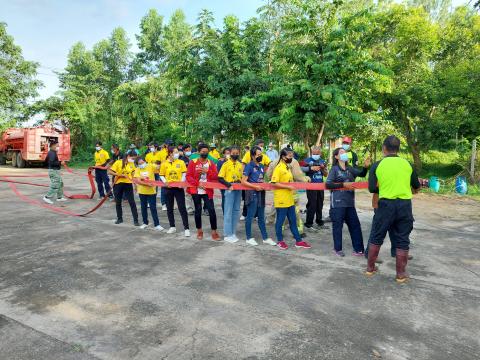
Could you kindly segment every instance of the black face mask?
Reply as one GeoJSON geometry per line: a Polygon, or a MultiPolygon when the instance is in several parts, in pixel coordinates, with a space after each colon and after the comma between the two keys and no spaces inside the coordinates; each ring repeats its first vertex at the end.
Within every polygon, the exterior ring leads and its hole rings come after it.
{"type": "Polygon", "coordinates": [[[202,159],[207,159],[208,157],[208,153],[201,153],[200,156],[202,159]]]}
{"type": "Polygon", "coordinates": [[[259,163],[263,160],[263,156],[261,155],[255,158],[255,160],[259,163]]]}
{"type": "Polygon", "coordinates": [[[240,155],[231,155],[231,157],[230,155],[231,159],[235,161],[238,160],[239,156],[240,155]]]}
{"type": "Polygon", "coordinates": [[[290,164],[292,162],[292,158],[286,158],[284,159],[285,163],[290,164]]]}

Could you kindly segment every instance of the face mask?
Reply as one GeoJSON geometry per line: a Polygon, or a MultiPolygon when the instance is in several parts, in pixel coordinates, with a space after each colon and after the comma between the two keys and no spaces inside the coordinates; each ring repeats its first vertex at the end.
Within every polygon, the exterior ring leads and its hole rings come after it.
{"type": "Polygon", "coordinates": [[[202,159],[207,159],[208,157],[208,153],[201,153],[200,156],[202,159]]]}
{"type": "Polygon", "coordinates": [[[231,158],[231,155],[230,154],[226,154],[225,157],[227,160],[231,158]]]}
{"type": "Polygon", "coordinates": [[[312,155],[312,159],[316,161],[320,159],[320,155],[312,155]]]}
{"type": "Polygon", "coordinates": [[[147,167],[147,163],[141,163],[143,164],[139,164],[138,167],[141,169],[143,169],[147,167]]]}
{"type": "Polygon", "coordinates": [[[134,159],[133,158],[129,158],[126,160],[130,163],[134,163],[134,159]]]}
{"type": "Polygon", "coordinates": [[[286,158],[284,159],[285,163],[290,164],[292,162],[292,158],[286,158]]]}
{"type": "Polygon", "coordinates": [[[351,146],[348,144],[342,144],[342,148],[346,151],[348,151],[349,150],[351,146]]]}
{"type": "Polygon", "coordinates": [[[187,157],[191,155],[193,153],[191,151],[187,151],[184,153],[187,157]]]}
{"type": "Polygon", "coordinates": [[[230,158],[235,161],[238,160],[239,156],[240,155],[231,155],[230,158]]]}
{"type": "Polygon", "coordinates": [[[150,150],[151,152],[155,152],[157,150],[153,147],[151,147],[150,150]]]}
{"type": "Polygon", "coordinates": [[[261,155],[255,158],[256,162],[260,163],[263,159],[263,156],[261,155]]]}
{"type": "Polygon", "coordinates": [[[176,154],[173,154],[173,159],[176,160],[179,158],[179,154],[178,153],[174,153],[176,154]]]}
{"type": "Polygon", "coordinates": [[[96,146],[96,151],[100,151],[101,149],[101,147],[100,146],[96,146]]]}
{"type": "Polygon", "coordinates": [[[259,146],[260,149],[263,153],[264,147],[259,146]]]}
{"type": "Polygon", "coordinates": [[[347,162],[349,159],[348,154],[344,153],[342,153],[341,155],[340,153],[339,160],[340,160],[344,162],[347,162]]]}
{"type": "Polygon", "coordinates": [[[113,154],[115,154],[115,150],[112,149],[111,152],[113,154]]]}

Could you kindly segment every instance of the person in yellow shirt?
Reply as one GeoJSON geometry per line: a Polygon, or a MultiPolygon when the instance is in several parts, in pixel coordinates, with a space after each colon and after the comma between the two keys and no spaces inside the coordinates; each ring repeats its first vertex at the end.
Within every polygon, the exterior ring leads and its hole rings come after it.
{"type": "MultiPolygon", "coordinates": [[[[265,153],[264,150],[265,143],[263,139],[256,139],[253,146],[256,146],[260,148],[262,152],[262,160],[261,164],[266,168],[270,164],[271,160],[265,153]]],[[[249,164],[252,160],[251,158],[250,151],[246,151],[244,156],[242,159],[242,163],[245,165],[249,164]]]]}
{"type": "Polygon", "coordinates": [[[243,171],[243,166],[239,159],[240,157],[240,148],[237,146],[230,146],[230,158],[222,165],[218,175],[218,180],[228,188],[225,192],[224,209],[224,240],[227,242],[234,243],[239,240],[236,234],[236,229],[240,216],[241,194],[241,190],[232,190],[232,184],[241,182],[243,171]]]}
{"type": "MultiPolygon", "coordinates": [[[[166,139],[163,144],[160,150],[157,151],[155,158],[156,163],[160,165],[164,162],[165,162],[168,156],[168,148],[172,146],[173,146],[173,140],[169,139],[166,139]]],[[[163,188],[160,188],[160,199],[162,207],[162,211],[167,211],[166,202],[165,191],[165,187],[161,187],[163,188]]]]}
{"type": "MultiPolygon", "coordinates": [[[[95,169],[95,178],[100,199],[104,198],[107,194],[111,199],[113,196],[111,193],[110,180],[107,173],[107,169],[95,169]]],[[[110,157],[108,152],[102,148],[102,143],[97,141],[96,146],[96,150],[94,156],[95,166],[106,167],[109,161],[110,157]]]]}
{"type": "Polygon", "coordinates": [[[186,237],[190,237],[190,232],[189,228],[188,215],[185,202],[185,190],[182,188],[174,187],[170,187],[169,183],[176,182],[184,182],[186,178],[186,173],[187,169],[184,161],[179,159],[179,152],[177,148],[169,147],[167,151],[167,159],[162,164],[160,168],[160,173],[159,173],[161,181],[165,183],[165,197],[167,209],[167,215],[169,222],[170,228],[166,233],[171,234],[176,232],[174,213],[174,202],[176,201],[182,220],[184,228],[184,234],[186,237]]]}
{"type": "Polygon", "coordinates": [[[220,159],[220,155],[221,156],[216,147],[216,144],[214,143],[213,142],[210,146],[211,149],[209,153],[214,159],[218,161],[220,159]]]}
{"type": "Polygon", "coordinates": [[[289,223],[290,229],[296,241],[296,247],[309,249],[311,247],[307,242],[303,241],[298,230],[296,218],[294,194],[295,194],[295,187],[285,184],[293,181],[293,174],[290,167],[293,157],[293,151],[289,149],[285,148],[281,150],[280,156],[280,160],[274,169],[271,179],[271,182],[275,188],[274,193],[274,206],[276,210],[276,217],[275,230],[277,238],[277,246],[282,250],[288,249],[288,245],[284,241],[282,227],[286,217],[289,223]]]}
{"type": "Polygon", "coordinates": [[[155,181],[155,176],[159,170],[157,165],[148,163],[143,157],[138,157],[135,161],[136,169],[134,173],[134,177],[137,181],[136,186],[136,190],[139,195],[141,207],[141,212],[143,221],[143,225],[140,226],[141,229],[145,229],[149,226],[148,215],[148,209],[149,207],[154,224],[154,229],[158,231],[164,230],[164,228],[160,225],[157,211],[156,198],[156,186],[153,186],[145,182],[145,180],[155,181]]]}
{"type": "Polygon", "coordinates": [[[116,206],[117,219],[115,224],[119,224],[123,223],[123,219],[122,198],[125,196],[130,206],[135,226],[140,226],[138,219],[138,213],[135,201],[132,181],[132,177],[135,171],[135,167],[134,162],[137,156],[135,152],[128,152],[122,160],[115,161],[112,166],[108,169],[108,173],[116,178],[113,189],[116,206]]]}

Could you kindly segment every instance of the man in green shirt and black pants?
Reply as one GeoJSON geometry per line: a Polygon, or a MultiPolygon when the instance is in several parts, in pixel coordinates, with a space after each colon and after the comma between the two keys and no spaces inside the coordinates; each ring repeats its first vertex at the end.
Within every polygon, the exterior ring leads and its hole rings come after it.
{"type": "Polygon", "coordinates": [[[413,228],[412,197],[412,189],[418,190],[420,186],[416,172],[408,161],[399,157],[400,141],[396,136],[389,136],[384,140],[382,149],[384,158],[372,166],[369,175],[369,192],[379,194],[378,208],[374,215],[371,232],[366,275],[371,276],[375,274],[377,270],[375,263],[384,240],[388,231],[396,249],[396,281],[401,284],[408,280],[406,269],[410,241],[409,236],[413,228]]]}

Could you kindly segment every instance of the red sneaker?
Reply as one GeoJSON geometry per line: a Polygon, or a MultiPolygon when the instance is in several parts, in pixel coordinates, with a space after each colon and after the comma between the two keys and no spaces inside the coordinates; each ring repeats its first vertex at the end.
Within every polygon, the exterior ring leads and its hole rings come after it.
{"type": "Polygon", "coordinates": [[[310,249],[311,247],[311,245],[304,241],[299,241],[301,242],[296,242],[295,247],[298,248],[310,249]]]}
{"type": "Polygon", "coordinates": [[[281,241],[277,243],[277,246],[282,250],[286,250],[288,249],[288,245],[283,241],[281,241]]]}

